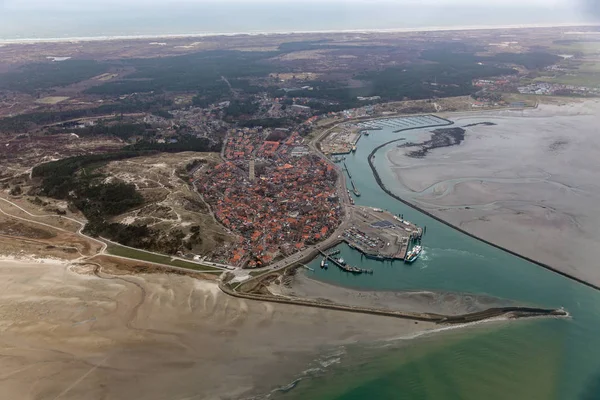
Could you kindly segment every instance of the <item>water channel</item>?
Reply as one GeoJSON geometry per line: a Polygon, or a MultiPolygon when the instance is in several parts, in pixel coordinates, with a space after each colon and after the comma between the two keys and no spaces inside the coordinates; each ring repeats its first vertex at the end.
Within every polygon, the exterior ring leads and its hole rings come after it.
{"type": "MultiPolygon", "coordinates": [[[[487,323],[471,328],[450,330],[407,340],[403,338],[383,344],[349,347],[336,365],[329,367],[326,373],[301,381],[294,390],[275,396],[294,399],[600,399],[600,292],[552,272],[465,235],[411,208],[386,194],[374,179],[367,158],[374,148],[392,140],[403,138],[412,142],[424,130],[417,130],[394,133],[389,127],[361,138],[356,153],[347,156],[346,163],[362,196],[356,199],[356,204],[386,209],[428,229],[424,239],[424,255],[412,265],[368,260],[344,244],[339,247],[349,264],[375,270],[373,275],[354,276],[335,268],[319,269],[319,258],[311,263],[314,272],[306,272],[311,278],[341,286],[367,290],[432,290],[484,294],[514,300],[524,304],[555,308],[564,307],[572,314],[572,319],[541,319],[487,323]]],[[[385,154],[400,141],[381,148],[373,161],[384,184],[393,191],[397,186],[385,154]]],[[[473,123],[486,121],[473,117],[473,123]]]]}

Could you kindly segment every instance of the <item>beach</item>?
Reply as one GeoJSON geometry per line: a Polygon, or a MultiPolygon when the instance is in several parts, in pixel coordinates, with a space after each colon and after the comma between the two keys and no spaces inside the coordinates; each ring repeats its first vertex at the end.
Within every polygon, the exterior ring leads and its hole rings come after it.
{"type": "Polygon", "coordinates": [[[423,157],[411,157],[408,153],[416,148],[399,148],[393,145],[384,149],[396,182],[385,182],[389,189],[402,198],[471,234],[596,285],[600,285],[600,270],[596,267],[600,249],[595,245],[600,239],[598,198],[600,194],[597,178],[600,168],[596,161],[600,155],[600,139],[596,133],[600,104],[596,101],[580,101],[561,105],[542,104],[539,108],[521,111],[504,111],[446,115],[459,127],[466,129],[465,140],[459,145],[433,149],[423,157]],[[465,126],[488,121],[494,125],[465,126]]]}
{"type": "Polygon", "coordinates": [[[307,369],[324,369],[330,354],[337,354],[343,346],[374,342],[404,335],[409,336],[434,328],[434,324],[397,319],[235,299],[222,294],[214,281],[196,279],[185,276],[156,273],[131,275],[107,263],[95,277],[93,265],[73,266],[50,260],[43,263],[28,261],[0,261],[0,324],[3,361],[0,365],[0,390],[7,399],[87,399],[244,398],[267,393],[302,376],[307,369]]]}
{"type": "Polygon", "coordinates": [[[572,22],[568,23],[558,23],[534,24],[530,23],[516,24],[483,25],[435,26],[410,27],[406,28],[368,29],[338,29],[328,30],[324,29],[314,30],[287,30],[233,31],[195,32],[175,34],[170,34],[116,35],[78,36],[58,37],[0,38],[0,44],[66,43],[75,42],[140,40],[202,38],[221,36],[225,37],[240,36],[291,35],[304,34],[308,35],[317,34],[349,34],[406,33],[450,31],[488,30],[505,29],[521,29],[581,27],[588,27],[591,23],[572,22]]]}

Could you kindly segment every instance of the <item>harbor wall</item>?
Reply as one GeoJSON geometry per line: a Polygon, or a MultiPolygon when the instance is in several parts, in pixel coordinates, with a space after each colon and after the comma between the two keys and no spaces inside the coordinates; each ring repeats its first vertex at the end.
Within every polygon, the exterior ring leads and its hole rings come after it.
{"type": "MultiPolygon", "coordinates": [[[[546,269],[582,284],[595,289],[600,290],[600,286],[587,282],[577,277],[557,269],[547,264],[515,252],[507,248],[487,240],[469,232],[437,216],[413,203],[403,199],[388,189],[382,181],[374,165],[372,160],[378,150],[392,143],[399,141],[404,139],[396,139],[387,142],[375,148],[368,156],[368,162],[376,181],[383,191],[393,198],[418,211],[443,224],[464,234],[489,245],[546,269]]],[[[416,128],[408,128],[396,132],[399,132],[416,129],[423,129],[441,126],[437,125],[435,126],[416,128]]],[[[452,125],[453,121],[447,121],[452,125]]]]}
{"type": "Polygon", "coordinates": [[[304,306],[332,310],[367,314],[443,324],[461,324],[480,321],[505,316],[512,318],[519,318],[549,316],[568,316],[568,313],[562,310],[548,309],[525,307],[515,307],[493,308],[484,311],[456,316],[451,316],[432,313],[420,313],[379,309],[327,303],[317,301],[298,299],[294,299],[281,297],[238,292],[228,287],[223,282],[219,282],[219,287],[221,291],[233,297],[250,300],[271,302],[276,303],[283,304],[304,306]]]}

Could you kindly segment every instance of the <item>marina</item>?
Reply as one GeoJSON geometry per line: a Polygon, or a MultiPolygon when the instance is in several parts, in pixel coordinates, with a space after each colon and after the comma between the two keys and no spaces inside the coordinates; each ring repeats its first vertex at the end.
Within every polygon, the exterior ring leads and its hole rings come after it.
{"type": "Polygon", "coordinates": [[[421,116],[400,117],[392,118],[386,118],[361,122],[353,125],[361,131],[371,131],[376,130],[391,129],[396,133],[403,130],[420,128],[426,126],[434,126],[448,124],[448,121],[433,115],[425,115],[421,116]]]}

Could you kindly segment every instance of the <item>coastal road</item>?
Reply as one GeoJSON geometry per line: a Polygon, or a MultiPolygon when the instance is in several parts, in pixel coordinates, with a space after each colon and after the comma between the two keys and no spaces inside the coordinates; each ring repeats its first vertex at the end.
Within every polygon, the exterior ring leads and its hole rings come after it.
{"type": "MultiPolygon", "coordinates": [[[[13,215],[5,211],[0,206],[0,212],[7,217],[56,230],[66,233],[79,235],[88,240],[92,241],[101,245],[101,248],[99,252],[90,256],[82,256],[81,258],[71,261],[75,263],[83,262],[87,259],[102,255],[114,258],[131,261],[139,261],[159,267],[185,272],[190,272],[213,273],[217,272],[221,273],[234,267],[221,264],[211,265],[196,263],[192,261],[176,257],[171,257],[174,259],[197,264],[200,266],[206,266],[216,269],[212,271],[203,271],[164,264],[142,260],[114,255],[106,253],[108,243],[114,243],[110,241],[105,242],[81,233],[86,224],[73,218],[50,214],[44,215],[37,215],[33,214],[11,201],[4,198],[0,197],[0,201],[9,204],[30,216],[34,218],[54,218],[65,219],[76,223],[80,225],[79,231],[75,232],[38,221],[13,215]]],[[[149,252],[138,249],[132,249],[160,256],[170,257],[163,254],[149,252]]],[[[115,243],[113,244],[123,247],[128,247],[115,243]]]]}

